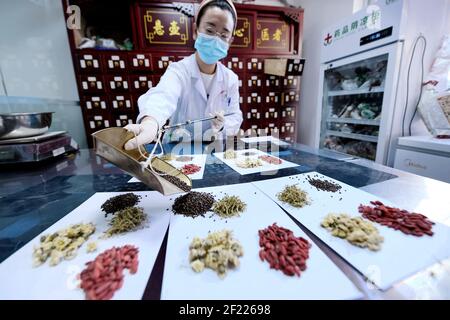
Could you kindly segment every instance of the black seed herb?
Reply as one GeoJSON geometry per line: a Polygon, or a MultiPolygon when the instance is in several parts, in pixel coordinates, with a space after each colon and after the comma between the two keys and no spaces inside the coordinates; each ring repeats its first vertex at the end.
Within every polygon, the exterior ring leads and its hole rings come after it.
{"type": "Polygon", "coordinates": [[[101,208],[105,213],[105,217],[109,214],[113,214],[128,207],[132,207],[139,203],[139,202],[141,198],[142,197],[132,193],[129,193],[117,196],[116,196],[109,199],[104,203],[102,204],[101,208]]]}
{"type": "Polygon", "coordinates": [[[332,193],[339,191],[342,187],[339,185],[331,181],[318,179],[313,179],[309,177],[308,178],[308,182],[318,190],[320,190],[330,192],[334,192],[332,193]]]}
{"type": "Polygon", "coordinates": [[[210,211],[215,201],[213,195],[209,193],[200,192],[192,191],[175,199],[174,203],[172,207],[172,211],[176,214],[180,214],[186,216],[192,217],[203,216],[206,212],[210,211]]]}
{"type": "Polygon", "coordinates": [[[159,170],[155,169],[156,172],[162,174],[166,174],[162,176],[161,177],[163,178],[176,186],[182,190],[186,192],[190,191],[191,190],[191,186],[190,186],[183,181],[176,177],[175,176],[169,175],[159,170]]]}

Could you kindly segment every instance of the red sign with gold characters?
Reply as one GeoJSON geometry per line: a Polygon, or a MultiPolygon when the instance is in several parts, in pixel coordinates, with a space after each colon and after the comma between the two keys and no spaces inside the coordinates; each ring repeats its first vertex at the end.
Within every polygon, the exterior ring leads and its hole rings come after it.
{"type": "Polygon", "coordinates": [[[185,16],[183,13],[175,12],[169,9],[148,9],[144,11],[143,20],[145,35],[148,44],[155,45],[178,45],[185,46],[192,40],[189,34],[189,26],[190,22],[189,17],[185,16]]]}
{"type": "Polygon", "coordinates": [[[289,37],[290,31],[289,26],[286,22],[282,20],[272,19],[266,18],[268,19],[258,19],[256,24],[257,28],[257,40],[256,45],[257,49],[271,49],[279,51],[289,51],[289,37]]]}
{"type": "Polygon", "coordinates": [[[250,16],[240,15],[238,18],[236,29],[234,32],[234,40],[231,46],[233,48],[242,48],[251,49],[251,44],[252,40],[251,33],[252,35],[251,24],[251,19],[254,17],[250,16]]]}

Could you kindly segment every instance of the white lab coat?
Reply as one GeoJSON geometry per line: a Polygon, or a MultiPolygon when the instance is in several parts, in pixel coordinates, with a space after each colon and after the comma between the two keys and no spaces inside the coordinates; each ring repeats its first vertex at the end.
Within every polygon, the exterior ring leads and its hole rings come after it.
{"type": "MultiPolygon", "coordinates": [[[[164,126],[167,120],[170,119],[169,125],[207,117],[216,112],[221,111],[235,114],[226,117],[223,130],[220,136],[237,134],[243,119],[239,104],[239,84],[238,76],[219,62],[217,64],[216,73],[210,91],[209,97],[207,97],[200,71],[194,54],[180,61],[170,64],[157,86],[152,88],[138,99],[138,104],[140,113],[137,120],[138,124],[144,116],[151,116],[156,119],[160,127],[164,126]]],[[[206,121],[195,125],[190,125],[185,128],[194,140],[198,140],[211,134],[211,121],[206,121]]],[[[164,137],[164,142],[176,139],[177,134],[173,132],[167,132],[164,137]]]]}

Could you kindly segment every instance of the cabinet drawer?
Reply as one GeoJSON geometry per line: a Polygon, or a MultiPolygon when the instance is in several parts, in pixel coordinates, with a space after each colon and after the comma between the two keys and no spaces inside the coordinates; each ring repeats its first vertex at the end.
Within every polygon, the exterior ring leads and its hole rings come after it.
{"type": "Polygon", "coordinates": [[[280,133],[283,134],[294,134],[295,132],[295,123],[293,122],[283,122],[280,126],[280,133]]]}
{"type": "Polygon", "coordinates": [[[244,70],[244,60],[242,57],[236,56],[232,56],[230,57],[226,57],[228,58],[224,61],[224,65],[228,68],[235,72],[243,72],[244,70]]]}
{"type": "Polygon", "coordinates": [[[278,109],[279,108],[271,107],[265,107],[263,111],[263,118],[266,120],[278,120],[280,117],[280,113],[278,109]]]}
{"type": "Polygon", "coordinates": [[[262,94],[258,92],[249,92],[251,93],[247,93],[246,98],[244,99],[248,107],[260,107],[260,106],[262,102],[262,94]]]}
{"type": "Polygon", "coordinates": [[[108,117],[104,115],[92,115],[94,116],[90,116],[86,117],[87,121],[88,128],[93,132],[110,127],[110,121],[108,117]]]}
{"type": "Polygon", "coordinates": [[[152,58],[151,54],[143,53],[129,53],[128,56],[128,61],[130,69],[133,71],[151,72],[152,70],[152,58]]]}
{"type": "Polygon", "coordinates": [[[155,72],[163,73],[172,62],[176,61],[176,60],[174,56],[153,56],[153,68],[155,72]]]}
{"type": "Polygon", "coordinates": [[[88,73],[93,74],[102,72],[102,65],[100,55],[96,54],[75,54],[76,66],[79,73],[88,73]]]}
{"type": "Polygon", "coordinates": [[[118,127],[123,127],[129,124],[133,124],[135,122],[135,118],[134,115],[130,114],[114,114],[116,115],[112,115],[112,125],[118,127]]]}
{"type": "Polygon", "coordinates": [[[244,102],[245,99],[243,94],[240,94],[239,99],[239,103],[241,106],[245,103],[244,102]]]}
{"type": "Polygon", "coordinates": [[[107,72],[119,72],[127,70],[127,54],[112,54],[108,53],[103,55],[103,57],[105,68],[107,72]]]}
{"type": "Polygon", "coordinates": [[[244,136],[252,136],[261,135],[263,131],[264,123],[261,121],[257,121],[253,120],[253,121],[244,120],[240,130],[240,134],[244,136]]]}
{"type": "Polygon", "coordinates": [[[244,93],[246,90],[246,88],[244,84],[245,80],[243,79],[245,79],[243,75],[238,75],[238,86],[240,94],[244,94],[244,93]]]}
{"type": "Polygon", "coordinates": [[[301,76],[303,74],[303,70],[305,61],[304,59],[289,59],[287,65],[287,75],[301,76]]]}
{"type": "Polygon", "coordinates": [[[296,138],[296,133],[295,122],[282,122],[280,125],[280,130],[279,134],[281,139],[286,141],[289,142],[295,142],[296,138]]]}
{"type": "Polygon", "coordinates": [[[296,119],[296,107],[286,106],[284,108],[283,106],[281,113],[281,117],[283,121],[295,121],[296,119]]]}
{"type": "Polygon", "coordinates": [[[296,91],[288,91],[290,92],[286,92],[283,94],[284,100],[284,105],[291,103],[291,104],[294,103],[299,102],[299,93],[296,91]]]}
{"type": "Polygon", "coordinates": [[[279,136],[279,122],[275,120],[271,120],[273,121],[267,121],[264,125],[262,129],[263,134],[269,136],[279,136]]]}
{"type": "Polygon", "coordinates": [[[298,89],[299,87],[300,81],[300,77],[291,75],[283,78],[283,87],[286,89],[298,89]]]}
{"type": "Polygon", "coordinates": [[[134,110],[134,102],[131,96],[126,94],[124,95],[111,95],[110,98],[110,104],[113,110],[117,111],[122,112],[126,111],[129,112],[134,110]]]}
{"type": "Polygon", "coordinates": [[[94,75],[88,75],[84,76],[79,76],[79,87],[81,92],[87,92],[85,93],[94,92],[104,92],[105,89],[104,80],[102,76],[94,75]]]}
{"type": "Polygon", "coordinates": [[[255,73],[262,73],[264,70],[264,59],[260,58],[248,58],[246,64],[246,68],[248,72],[255,73]]]}
{"type": "Polygon", "coordinates": [[[134,75],[130,76],[131,87],[134,92],[140,93],[144,93],[148,91],[149,89],[153,87],[153,81],[152,76],[140,75],[134,75]]]}
{"type": "Polygon", "coordinates": [[[245,121],[261,120],[263,119],[263,115],[262,111],[255,107],[254,108],[245,106],[244,107],[242,111],[243,115],[244,122],[245,121]]]}
{"type": "Polygon", "coordinates": [[[130,90],[128,77],[124,76],[106,76],[106,80],[108,87],[108,89],[112,92],[122,92],[130,90]]]}
{"type": "Polygon", "coordinates": [[[248,75],[247,77],[246,86],[247,90],[257,90],[262,88],[263,81],[262,76],[262,75],[248,75]]]}
{"type": "Polygon", "coordinates": [[[296,139],[295,135],[291,135],[293,134],[289,135],[286,135],[280,136],[281,140],[282,140],[289,143],[293,143],[297,140],[296,139]]]}
{"type": "Polygon", "coordinates": [[[82,109],[88,112],[93,112],[98,113],[102,110],[107,110],[108,108],[108,102],[106,97],[104,96],[85,96],[80,99],[80,104],[82,109]]]}
{"type": "Polygon", "coordinates": [[[270,106],[279,106],[277,105],[281,104],[281,95],[279,92],[267,91],[266,92],[264,95],[264,101],[266,104],[270,104],[270,106]]]}
{"type": "Polygon", "coordinates": [[[264,80],[264,87],[271,90],[279,90],[281,89],[280,85],[281,85],[280,77],[272,75],[265,75],[264,80]]]}

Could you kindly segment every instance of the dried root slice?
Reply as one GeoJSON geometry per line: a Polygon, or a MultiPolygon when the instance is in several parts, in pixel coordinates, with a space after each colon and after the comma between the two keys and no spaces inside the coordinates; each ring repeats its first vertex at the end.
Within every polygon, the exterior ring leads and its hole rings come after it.
{"type": "Polygon", "coordinates": [[[359,217],[351,217],[346,214],[342,214],[338,215],[334,214],[328,214],[320,225],[332,233],[333,236],[345,239],[353,245],[363,248],[367,248],[372,251],[376,251],[380,250],[384,239],[379,233],[376,227],[369,221],[367,221],[359,217]]]}
{"type": "Polygon", "coordinates": [[[233,239],[231,231],[225,230],[217,232],[210,233],[205,240],[195,237],[192,241],[190,246],[189,259],[192,269],[197,273],[202,272],[205,268],[209,268],[215,271],[221,279],[226,276],[228,269],[233,269],[239,267],[239,257],[243,257],[243,248],[237,240],[233,239]]]}
{"type": "Polygon", "coordinates": [[[236,159],[237,157],[237,153],[233,150],[229,150],[225,151],[224,155],[224,159],[236,159]]]}
{"type": "Polygon", "coordinates": [[[238,167],[246,169],[253,168],[255,168],[263,165],[261,161],[258,159],[245,158],[244,160],[236,160],[235,162],[238,167]]]}
{"type": "Polygon", "coordinates": [[[45,235],[41,237],[39,245],[34,247],[33,254],[33,265],[36,267],[41,265],[49,260],[49,266],[56,266],[63,260],[71,260],[76,256],[79,246],[80,248],[95,231],[95,226],[91,223],[86,224],[79,224],[73,225],[65,229],[60,230],[54,233],[45,235]]]}

